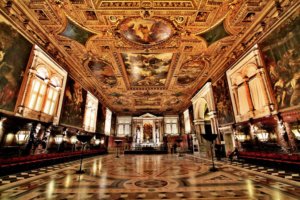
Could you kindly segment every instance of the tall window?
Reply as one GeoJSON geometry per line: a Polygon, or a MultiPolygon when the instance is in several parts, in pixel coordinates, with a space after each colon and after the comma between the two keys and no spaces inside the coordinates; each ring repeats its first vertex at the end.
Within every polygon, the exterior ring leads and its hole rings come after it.
{"type": "Polygon", "coordinates": [[[98,105],[98,99],[92,95],[92,94],[88,92],[86,104],[85,111],[84,124],[84,128],[86,131],[95,132],[96,128],[96,121],[98,105]]]}
{"type": "Polygon", "coordinates": [[[54,78],[51,78],[46,97],[46,100],[45,100],[43,112],[50,115],[53,115],[56,110],[57,105],[59,97],[59,93],[61,86],[60,80],[56,77],[52,77],[54,78]]]}
{"type": "Polygon", "coordinates": [[[67,72],[60,66],[50,57],[41,49],[36,45],[33,46],[31,57],[33,59],[29,59],[26,69],[24,73],[24,76],[17,101],[16,104],[16,110],[17,114],[21,116],[46,122],[53,122],[56,126],[59,122],[60,115],[63,99],[63,95],[66,83],[67,76],[67,72]]]}
{"type": "Polygon", "coordinates": [[[41,111],[42,106],[43,104],[43,100],[46,92],[49,73],[48,72],[45,68],[41,67],[40,68],[39,67],[31,80],[31,86],[29,89],[29,93],[27,93],[27,99],[26,104],[28,107],[29,108],[36,111],[41,111]]]}
{"type": "Polygon", "coordinates": [[[178,133],[178,118],[169,118],[165,117],[165,133],[168,134],[177,135],[178,133]]]}
{"type": "Polygon", "coordinates": [[[118,126],[117,132],[117,136],[119,136],[130,135],[131,133],[131,117],[129,116],[118,116],[117,119],[117,128],[118,126]]]}
{"type": "Polygon", "coordinates": [[[105,126],[105,135],[110,135],[111,127],[112,112],[107,108],[106,107],[106,111],[105,126]]]}
{"type": "Polygon", "coordinates": [[[44,67],[39,67],[33,75],[29,81],[29,87],[27,92],[26,95],[25,107],[35,111],[44,113],[53,116],[57,109],[57,105],[59,100],[61,85],[62,80],[55,76],[56,75],[52,76],[49,80],[49,74],[48,70],[44,67]]]}
{"type": "Polygon", "coordinates": [[[185,110],[183,114],[184,114],[184,119],[185,129],[185,133],[191,133],[191,128],[190,119],[189,110],[187,110],[189,109],[185,110]]]}

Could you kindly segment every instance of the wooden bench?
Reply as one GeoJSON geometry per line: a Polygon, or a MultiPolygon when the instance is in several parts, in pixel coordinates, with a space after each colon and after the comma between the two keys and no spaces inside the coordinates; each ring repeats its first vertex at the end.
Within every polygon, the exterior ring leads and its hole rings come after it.
{"type": "Polygon", "coordinates": [[[299,170],[300,168],[300,154],[285,154],[281,153],[265,152],[257,152],[241,151],[243,152],[239,152],[239,159],[242,159],[252,161],[258,161],[263,163],[261,164],[270,164],[274,165],[274,164],[281,167],[286,167],[286,166],[294,168],[299,170]]]}

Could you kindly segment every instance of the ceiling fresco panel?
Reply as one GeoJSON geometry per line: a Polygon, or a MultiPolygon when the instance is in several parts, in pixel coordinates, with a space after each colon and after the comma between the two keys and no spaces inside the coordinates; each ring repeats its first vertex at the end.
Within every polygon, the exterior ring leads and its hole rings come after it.
{"type": "Polygon", "coordinates": [[[186,62],[181,66],[177,80],[177,83],[180,85],[185,85],[193,83],[198,78],[200,74],[204,69],[206,65],[204,61],[203,60],[199,60],[199,58],[198,58],[193,60],[193,59],[186,62]]]}
{"type": "Polygon", "coordinates": [[[221,23],[217,25],[211,29],[203,33],[202,33],[198,35],[202,37],[206,40],[208,46],[209,46],[215,42],[224,38],[230,35],[226,30],[224,27],[224,23],[222,21],[221,23]]]}
{"type": "Polygon", "coordinates": [[[144,18],[137,17],[139,18],[128,18],[123,21],[119,26],[120,33],[128,40],[135,43],[145,45],[151,45],[159,43],[168,39],[172,36],[173,32],[172,27],[169,23],[164,20],[160,18],[142,19],[144,18]]]}
{"type": "Polygon", "coordinates": [[[89,61],[87,65],[88,65],[89,69],[93,72],[93,74],[98,80],[104,84],[112,87],[116,85],[117,83],[117,79],[112,69],[112,66],[106,62],[101,60],[99,61],[89,61]]]}
{"type": "Polygon", "coordinates": [[[122,53],[122,56],[129,81],[131,86],[164,86],[166,81],[170,66],[173,54],[172,53],[150,54],[146,54],[140,53],[142,54],[128,53],[122,53]]]}
{"type": "Polygon", "coordinates": [[[85,44],[90,37],[94,35],[95,34],[91,32],[86,30],[80,26],[73,22],[69,19],[67,20],[67,24],[65,28],[62,33],[59,34],[66,37],[67,37],[80,43],[83,45],[85,45],[85,44]]]}

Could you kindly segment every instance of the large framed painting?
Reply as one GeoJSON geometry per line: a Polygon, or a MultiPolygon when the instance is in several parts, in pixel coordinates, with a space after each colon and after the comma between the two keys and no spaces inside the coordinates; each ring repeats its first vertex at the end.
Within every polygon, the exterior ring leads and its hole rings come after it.
{"type": "Polygon", "coordinates": [[[10,22],[3,17],[0,12],[0,110],[4,110],[6,111],[13,112],[15,107],[19,91],[22,81],[24,72],[29,59],[31,50],[33,45],[22,36],[12,25],[10,22]]]}
{"type": "Polygon", "coordinates": [[[83,121],[84,117],[87,92],[83,89],[79,83],[70,78],[68,78],[65,91],[64,101],[62,109],[61,118],[60,123],[64,125],[80,128],[84,127],[83,126],[83,121]]]}
{"type": "Polygon", "coordinates": [[[234,123],[234,114],[232,104],[230,97],[230,94],[228,88],[227,80],[225,75],[213,84],[213,93],[216,106],[217,113],[217,117],[219,125],[222,125],[234,123]]]}
{"type": "Polygon", "coordinates": [[[299,106],[300,102],[300,8],[297,11],[293,13],[279,24],[260,44],[260,45],[267,70],[266,70],[269,74],[273,90],[278,107],[280,110],[285,109],[292,109],[292,107],[299,106]]]}

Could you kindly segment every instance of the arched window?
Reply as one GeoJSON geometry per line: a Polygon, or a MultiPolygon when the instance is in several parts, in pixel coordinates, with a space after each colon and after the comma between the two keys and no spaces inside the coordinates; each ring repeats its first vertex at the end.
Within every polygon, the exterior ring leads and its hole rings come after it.
{"type": "Polygon", "coordinates": [[[48,70],[43,67],[39,67],[36,71],[36,72],[33,76],[30,82],[30,86],[27,95],[26,94],[27,98],[25,105],[26,106],[31,109],[37,111],[41,111],[43,104],[43,100],[46,92],[48,79],[48,70]]]}
{"type": "Polygon", "coordinates": [[[48,86],[47,93],[45,97],[45,101],[43,109],[43,112],[50,115],[53,115],[56,110],[59,98],[59,93],[61,86],[61,82],[59,78],[54,76],[50,80],[50,84],[48,84],[48,86]]]}
{"type": "Polygon", "coordinates": [[[96,121],[98,105],[98,102],[97,98],[92,95],[92,94],[88,92],[86,105],[85,110],[84,125],[84,129],[87,131],[94,132],[96,128],[96,121]]]}
{"type": "Polygon", "coordinates": [[[25,106],[30,109],[38,112],[42,112],[49,115],[54,115],[55,111],[56,111],[59,99],[62,82],[61,78],[60,78],[55,75],[53,75],[49,80],[49,74],[48,70],[44,67],[38,67],[31,77],[29,81],[29,87],[26,96],[25,106]]]}
{"type": "Polygon", "coordinates": [[[49,77],[49,73],[46,68],[42,67],[38,67],[36,71],[37,71],[36,74],[38,76],[42,79],[45,79],[49,77]]]}

